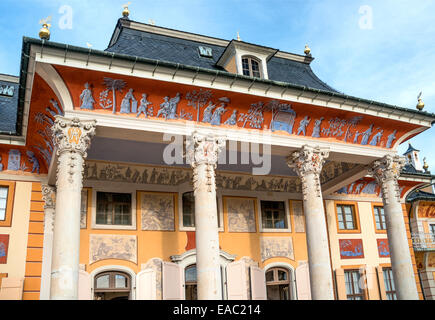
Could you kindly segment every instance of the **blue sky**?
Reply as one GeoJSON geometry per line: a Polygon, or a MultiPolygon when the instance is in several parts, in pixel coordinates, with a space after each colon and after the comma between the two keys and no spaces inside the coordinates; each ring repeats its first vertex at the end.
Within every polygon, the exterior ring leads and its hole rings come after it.
{"type": "MultiPolygon", "coordinates": [[[[133,0],[130,6],[132,20],[148,23],[151,18],[160,26],[227,39],[236,38],[238,30],[242,40],[275,48],[285,51],[303,54],[304,46],[308,43],[315,58],[311,65],[315,73],[324,81],[339,91],[350,95],[414,109],[417,102],[417,95],[422,91],[426,111],[435,113],[435,25],[433,21],[435,9],[435,1],[371,0],[230,0],[209,1],[201,0],[153,1],[133,0]],[[373,18],[367,21],[369,10],[373,18]]],[[[82,0],[0,0],[0,73],[18,75],[23,36],[38,37],[40,19],[52,15],[51,40],[85,47],[88,42],[96,49],[105,50],[126,1],[110,0],[88,1],[82,0]],[[72,29],[62,27],[65,11],[59,12],[64,5],[72,9],[72,29]]],[[[435,129],[431,128],[410,141],[414,147],[421,150],[421,158],[426,157],[431,170],[435,174],[435,129]]],[[[406,142],[398,149],[401,154],[408,146],[406,142]]]]}

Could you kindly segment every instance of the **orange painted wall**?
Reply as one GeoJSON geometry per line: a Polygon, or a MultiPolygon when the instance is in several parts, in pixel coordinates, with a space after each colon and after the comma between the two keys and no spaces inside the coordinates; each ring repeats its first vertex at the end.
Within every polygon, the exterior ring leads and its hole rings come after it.
{"type": "Polygon", "coordinates": [[[30,212],[30,217],[28,237],[27,250],[26,265],[24,287],[23,300],[39,300],[40,285],[41,281],[42,261],[43,242],[44,232],[44,203],[42,199],[41,183],[32,183],[32,190],[30,212]]]}

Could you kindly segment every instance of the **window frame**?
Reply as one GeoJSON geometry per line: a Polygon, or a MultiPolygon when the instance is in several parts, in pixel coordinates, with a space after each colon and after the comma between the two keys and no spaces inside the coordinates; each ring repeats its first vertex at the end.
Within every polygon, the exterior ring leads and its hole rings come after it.
{"type": "MultiPolygon", "coordinates": [[[[194,231],[197,229],[194,227],[188,227],[184,226],[183,221],[184,216],[183,209],[183,194],[190,192],[194,192],[189,184],[184,187],[181,187],[178,192],[178,209],[176,213],[178,220],[179,231],[194,231]]],[[[220,191],[216,190],[217,205],[218,223],[219,223],[218,228],[218,232],[224,232],[225,229],[224,225],[223,204],[222,195],[220,191]]]]}
{"type": "Polygon", "coordinates": [[[97,274],[94,278],[94,293],[105,292],[131,292],[132,288],[131,278],[130,275],[122,271],[113,270],[111,271],[104,271],[100,273],[97,274]],[[103,288],[99,289],[97,286],[97,279],[105,275],[109,275],[109,288],[103,288]],[[127,288],[116,288],[115,284],[116,282],[115,277],[116,275],[120,275],[125,277],[127,280],[127,288]]]}
{"type": "Polygon", "coordinates": [[[391,266],[382,266],[382,274],[384,282],[383,284],[385,293],[385,295],[387,298],[387,300],[392,300],[390,299],[388,299],[388,294],[394,294],[395,299],[392,299],[393,300],[397,300],[397,292],[394,281],[394,276],[393,271],[391,266]],[[391,278],[387,280],[389,281],[390,287],[394,286],[394,291],[387,291],[386,280],[387,282],[384,271],[386,271],[387,269],[390,273],[391,271],[391,278]]]}
{"type": "Polygon", "coordinates": [[[387,233],[385,215],[385,209],[383,203],[373,203],[371,204],[372,208],[372,212],[374,227],[375,233],[380,234],[385,234],[387,233]],[[376,212],[375,208],[378,208],[376,207],[380,207],[384,208],[384,219],[385,229],[377,229],[376,220],[376,212]]]}
{"type": "MultiPolygon", "coordinates": [[[[352,277],[352,284],[353,294],[348,294],[346,284],[346,272],[357,272],[359,276],[358,282],[361,281],[361,277],[365,276],[361,269],[361,266],[344,266],[342,267],[344,274],[344,285],[346,289],[346,300],[348,300],[349,296],[355,297],[360,296],[362,296],[363,300],[368,300],[367,286],[365,283],[365,288],[361,289],[361,293],[359,294],[355,294],[354,282],[352,277]]],[[[353,300],[355,299],[350,299],[353,300]]]]}
{"type": "MultiPolygon", "coordinates": [[[[289,286],[290,300],[298,300],[296,284],[296,275],[295,268],[290,264],[283,262],[272,262],[274,263],[270,263],[264,267],[265,275],[271,269],[277,268],[286,270],[288,272],[289,280],[289,286]]],[[[266,297],[267,295],[267,281],[266,283],[266,297]]]]}
{"type": "MultiPolygon", "coordinates": [[[[198,284],[197,275],[197,267],[196,262],[193,264],[191,264],[183,268],[184,276],[184,294],[185,300],[187,300],[186,295],[186,290],[188,285],[191,286],[196,286],[196,288],[198,284]],[[196,272],[196,281],[187,281],[186,278],[186,271],[191,268],[195,268],[196,269],[195,274],[196,272]]],[[[189,301],[195,301],[193,299],[189,301]]],[[[197,299],[195,300],[198,300],[198,296],[197,299]]]]}
{"type": "Polygon", "coordinates": [[[258,224],[258,229],[260,233],[290,233],[292,232],[292,228],[290,216],[290,210],[288,198],[284,197],[259,197],[261,198],[257,198],[258,224]],[[287,228],[277,229],[279,228],[263,228],[263,219],[261,201],[274,202],[282,202],[284,203],[284,207],[285,219],[287,224],[287,228]]]}
{"type": "Polygon", "coordinates": [[[92,195],[91,199],[92,203],[92,220],[91,227],[92,229],[107,230],[137,230],[137,206],[136,208],[137,200],[137,191],[136,187],[127,187],[122,190],[122,192],[118,191],[119,186],[110,186],[108,187],[92,187],[92,195]],[[96,220],[97,210],[97,192],[114,193],[120,193],[131,194],[131,225],[115,225],[97,224],[96,220]]]}
{"type": "Polygon", "coordinates": [[[337,233],[343,233],[341,234],[352,233],[361,233],[361,227],[359,219],[359,215],[358,204],[356,201],[334,201],[334,206],[336,223],[337,233]],[[337,207],[340,206],[353,206],[354,229],[340,229],[339,226],[338,212],[337,207]]]}
{"type": "Polygon", "coordinates": [[[1,180],[0,183],[0,187],[8,187],[8,194],[6,200],[5,220],[0,220],[0,227],[11,227],[12,223],[13,209],[14,204],[15,188],[15,182],[13,181],[9,181],[1,180]]]}
{"type": "Polygon", "coordinates": [[[262,60],[254,56],[250,55],[242,55],[241,58],[241,65],[242,71],[241,69],[241,74],[247,76],[254,78],[264,79],[263,71],[262,60]],[[252,61],[254,61],[259,64],[258,65],[259,77],[253,75],[252,61]],[[245,75],[244,73],[243,62],[244,59],[248,59],[249,73],[249,75],[245,75]]]}
{"type": "Polygon", "coordinates": [[[291,279],[291,275],[290,271],[286,268],[282,267],[272,267],[266,270],[265,269],[266,283],[266,297],[267,295],[267,290],[268,286],[278,286],[287,285],[288,287],[289,299],[287,300],[293,300],[292,297],[292,291],[291,284],[292,280],[291,279]],[[284,271],[287,275],[287,280],[279,280],[279,271],[284,271]],[[273,272],[273,281],[267,281],[267,275],[269,272],[273,272]]]}

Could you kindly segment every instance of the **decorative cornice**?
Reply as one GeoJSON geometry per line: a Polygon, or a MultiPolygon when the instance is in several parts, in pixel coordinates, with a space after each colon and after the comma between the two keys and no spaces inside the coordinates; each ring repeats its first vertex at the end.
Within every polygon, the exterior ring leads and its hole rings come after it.
{"type": "Polygon", "coordinates": [[[91,139],[95,134],[96,124],[95,120],[82,121],[77,118],[70,119],[60,116],[56,116],[55,122],[52,128],[53,136],[57,149],[57,154],[59,157],[62,152],[71,152],[78,153],[85,158],[88,156],[86,151],[90,145],[91,139]]]}

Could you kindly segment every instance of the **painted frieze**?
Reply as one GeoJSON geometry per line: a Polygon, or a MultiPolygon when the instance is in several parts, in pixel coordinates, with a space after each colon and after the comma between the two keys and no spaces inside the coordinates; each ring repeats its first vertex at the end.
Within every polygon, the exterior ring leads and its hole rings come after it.
{"type": "Polygon", "coordinates": [[[294,218],[295,232],[299,232],[304,233],[305,231],[305,220],[303,210],[303,205],[302,201],[292,201],[292,210],[294,218]]]}
{"type": "Polygon", "coordinates": [[[137,241],[136,236],[124,235],[96,234],[90,234],[90,249],[89,264],[102,260],[109,259],[113,259],[126,260],[137,264],[137,241]]]}
{"type": "Polygon", "coordinates": [[[229,232],[256,232],[255,207],[255,199],[251,198],[238,198],[226,197],[225,199],[228,218],[228,224],[229,232]]]}
{"type": "Polygon", "coordinates": [[[339,245],[340,255],[341,259],[359,259],[364,258],[363,244],[362,239],[340,239],[339,241],[339,245]]]}
{"type": "Polygon", "coordinates": [[[0,264],[6,264],[7,262],[8,253],[9,241],[9,235],[0,235],[0,264]]]}
{"type": "Polygon", "coordinates": [[[390,257],[390,253],[388,239],[377,239],[377,243],[378,253],[380,258],[388,258],[390,257]]]}
{"type": "Polygon", "coordinates": [[[294,260],[293,242],[291,237],[262,237],[260,241],[262,261],[275,257],[284,257],[289,259],[294,260]]]}
{"type": "Polygon", "coordinates": [[[174,205],[174,194],[152,193],[140,192],[141,214],[141,218],[142,230],[155,231],[175,231],[174,220],[175,219],[174,214],[175,210],[174,205]]]}

